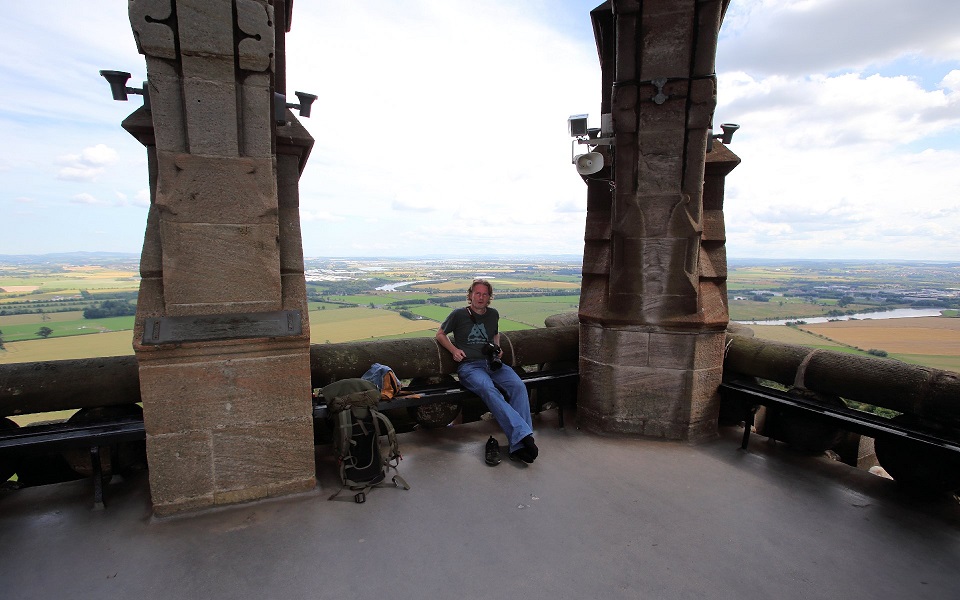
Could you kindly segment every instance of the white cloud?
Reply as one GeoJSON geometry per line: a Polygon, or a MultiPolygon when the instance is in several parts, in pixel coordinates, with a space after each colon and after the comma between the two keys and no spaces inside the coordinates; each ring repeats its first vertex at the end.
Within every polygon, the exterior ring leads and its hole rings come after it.
{"type": "Polygon", "coordinates": [[[719,74],[720,95],[717,111],[721,115],[739,120],[744,127],[737,133],[736,141],[754,136],[766,138],[769,143],[792,147],[830,147],[860,144],[905,144],[953,129],[960,129],[960,92],[928,91],[906,76],[884,77],[879,75],[863,76],[851,73],[829,78],[821,75],[790,79],[779,76],[758,79],[741,72],[719,74]]]}
{"type": "Polygon", "coordinates": [[[105,169],[90,167],[62,167],[57,174],[57,178],[66,181],[76,181],[89,182],[96,181],[103,173],[105,169]]]}
{"type": "Polygon", "coordinates": [[[323,211],[308,211],[301,208],[300,213],[301,223],[307,223],[315,221],[330,222],[341,222],[346,220],[343,217],[331,214],[331,213],[323,211]]]}
{"type": "Polygon", "coordinates": [[[947,74],[940,82],[939,87],[955,93],[960,91],[960,69],[954,69],[947,74]]]}
{"type": "Polygon", "coordinates": [[[148,188],[144,188],[137,191],[134,197],[133,204],[137,206],[144,207],[149,207],[150,203],[150,191],[148,188]]]}
{"type": "Polygon", "coordinates": [[[778,74],[792,76],[852,69],[858,71],[870,66],[886,63],[903,56],[918,56],[936,60],[955,60],[960,52],[960,40],[956,27],[960,20],[960,4],[952,0],[919,0],[911,3],[897,0],[740,0],[731,3],[726,16],[720,42],[726,59],[740,69],[760,75],[778,74]]]}
{"type": "Polygon", "coordinates": [[[904,153],[895,149],[880,151],[866,146],[854,153],[850,148],[793,149],[747,144],[741,149],[734,146],[744,160],[728,177],[725,203],[728,256],[764,256],[790,258],[930,258],[947,259],[960,255],[960,244],[944,233],[960,229],[960,198],[952,166],[960,162],[960,152],[927,150],[919,153],[904,153]]]}
{"type": "Polygon", "coordinates": [[[960,16],[960,3],[932,1],[914,3],[856,0],[785,1],[732,3],[718,50],[718,121],[737,121],[741,126],[730,148],[744,160],[728,178],[725,198],[728,255],[794,258],[959,258],[960,244],[946,233],[960,226],[960,186],[952,174],[960,157],[960,69],[960,46],[954,30],[960,16]]]}
{"type": "Polygon", "coordinates": [[[390,205],[393,210],[404,212],[411,212],[428,213],[435,212],[439,209],[437,207],[425,202],[412,199],[397,199],[390,205]]]}
{"type": "Polygon", "coordinates": [[[103,144],[99,144],[91,147],[84,148],[76,159],[80,163],[96,166],[109,166],[117,161],[118,155],[115,150],[103,144]]]}
{"type": "MultiPolygon", "coordinates": [[[[566,119],[572,113],[591,112],[598,123],[599,72],[593,40],[574,41],[545,26],[541,17],[510,2],[406,2],[401,9],[391,3],[330,3],[297,13],[288,41],[290,87],[300,90],[333,90],[319,98],[311,118],[303,121],[317,139],[308,170],[301,182],[301,206],[307,211],[322,211],[334,201],[338,214],[382,218],[397,231],[393,253],[406,253],[426,235],[434,240],[445,227],[456,231],[457,243],[422,244],[423,252],[460,251],[466,239],[478,247],[493,246],[506,252],[537,239],[561,252],[582,252],[583,223],[568,232],[551,224],[556,204],[585,204],[585,188],[570,165],[566,119]],[[416,234],[421,219],[431,219],[430,234],[416,234]],[[362,27],[350,29],[337,24],[345,22],[362,23],[362,27]]],[[[308,226],[303,239],[309,255],[323,254],[343,245],[308,226]]],[[[584,28],[589,32],[588,8],[582,12],[584,28]]]]}
{"type": "Polygon", "coordinates": [[[82,193],[74,196],[70,200],[72,203],[97,206],[106,206],[111,204],[109,202],[99,199],[88,193],[82,193]]]}
{"type": "Polygon", "coordinates": [[[114,149],[102,144],[85,148],[78,154],[63,155],[58,158],[58,163],[64,165],[58,172],[57,178],[70,181],[96,181],[105,171],[107,167],[115,163],[118,158],[118,153],[114,149]]]}

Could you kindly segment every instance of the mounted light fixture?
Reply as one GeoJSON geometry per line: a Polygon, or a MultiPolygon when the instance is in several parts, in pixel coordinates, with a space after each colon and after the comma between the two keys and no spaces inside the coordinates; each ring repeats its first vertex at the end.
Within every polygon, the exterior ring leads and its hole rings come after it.
{"type": "Polygon", "coordinates": [[[274,99],[275,119],[276,123],[281,125],[286,123],[285,113],[287,108],[296,109],[299,111],[301,117],[308,118],[310,117],[312,103],[317,99],[316,95],[306,93],[297,91],[295,94],[301,102],[298,104],[287,103],[285,95],[278,93],[274,93],[274,99]]]}
{"type": "Polygon", "coordinates": [[[707,146],[707,153],[711,152],[713,148],[713,140],[718,139],[725,145],[729,145],[732,141],[733,134],[741,127],[737,124],[725,123],[720,126],[723,133],[721,134],[713,134],[712,129],[708,131],[707,146]]]}
{"type": "Polygon", "coordinates": [[[142,95],[144,99],[144,107],[150,111],[150,102],[147,82],[144,82],[142,88],[137,88],[127,87],[126,83],[131,77],[131,73],[111,70],[100,70],[99,74],[105,78],[110,86],[113,99],[117,101],[128,101],[128,94],[142,95]]]}
{"type": "Polygon", "coordinates": [[[593,150],[598,146],[604,145],[613,147],[614,137],[600,137],[602,129],[594,128],[587,128],[588,114],[579,114],[568,117],[568,131],[570,136],[574,138],[571,143],[571,161],[576,167],[577,171],[581,176],[592,175],[600,171],[605,166],[603,154],[593,150]],[[576,144],[584,144],[588,146],[588,152],[576,155],[574,149],[576,144]],[[589,148],[591,145],[594,149],[589,148]]]}

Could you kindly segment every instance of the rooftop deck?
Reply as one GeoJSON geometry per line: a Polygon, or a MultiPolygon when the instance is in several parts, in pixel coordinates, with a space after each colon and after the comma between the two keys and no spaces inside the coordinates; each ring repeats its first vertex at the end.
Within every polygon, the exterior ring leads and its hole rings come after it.
{"type": "Polygon", "coordinates": [[[558,430],[553,411],[535,417],[541,457],[530,467],[507,460],[494,469],[483,464],[483,442],[498,428],[490,421],[400,436],[404,458],[399,471],[413,488],[372,490],[365,505],[355,505],[350,494],[326,501],[337,488],[333,463],[321,453],[319,492],[160,521],[151,518],[146,476],[109,485],[107,510],[92,511],[89,480],[0,493],[0,588],[8,598],[134,599],[173,598],[400,598],[435,599],[568,598],[852,599],[960,597],[960,506],[949,499],[919,501],[900,492],[894,482],[824,459],[805,458],[757,439],[747,453],[739,449],[739,429],[725,429],[718,440],[698,446],[669,442],[599,437],[575,429],[576,416],[569,413],[566,430],[558,430]]]}

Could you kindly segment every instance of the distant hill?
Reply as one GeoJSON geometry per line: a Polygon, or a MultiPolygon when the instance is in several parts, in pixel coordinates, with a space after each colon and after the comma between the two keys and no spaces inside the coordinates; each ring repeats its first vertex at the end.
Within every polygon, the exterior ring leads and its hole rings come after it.
{"type": "Polygon", "coordinates": [[[20,266],[31,265],[106,265],[104,264],[139,262],[140,255],[133,253],[105,252],[66,252],[62,253],[36,254],[32,255],[0,255],[0,264],[20,266]]]}
{"type": "Polygon", "coordinates": [[[951,267],[960,266],[960,261],[948,261],[913,259],[845,259],[771,258],[727,257],[728,267],[769,266],[798,266],[809,267],[817,265],[833,266],[850,265],[901,265],[916,266],[920,265],[947,266],[951,267]]]}

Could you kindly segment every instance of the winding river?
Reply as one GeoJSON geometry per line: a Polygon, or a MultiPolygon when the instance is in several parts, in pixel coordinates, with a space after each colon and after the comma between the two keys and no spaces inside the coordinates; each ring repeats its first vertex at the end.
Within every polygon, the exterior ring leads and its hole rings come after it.
{"type": "Polygon", "coordinates": [[[932,308],[920,309],[904,308],[884,311],[837,316],[821,317],[800,317],[791,319],[769,320],[749,320],[735,321],[739,323],[749,325],[784,325],[789,322],[794,322],[801,320],[808,324],[823,323],[834,321],[859,320],[874,319],[872,320],[905,318],[939,316],[941,315],[941,309],[932,308]]]}

